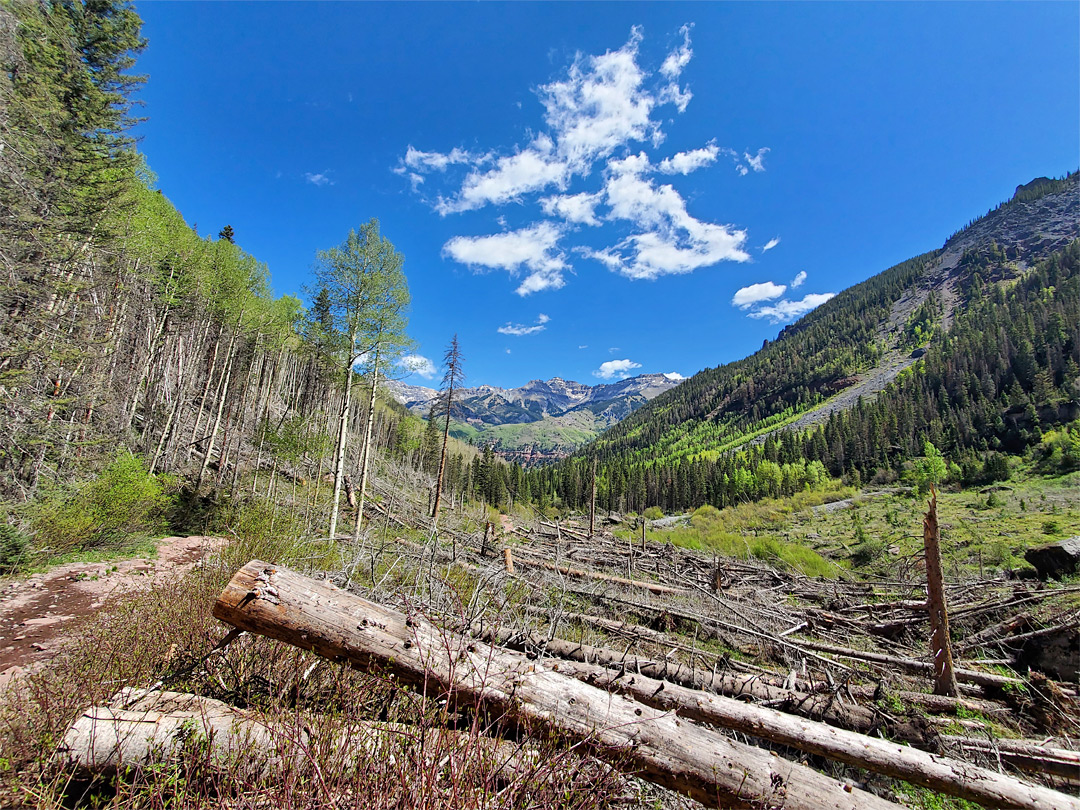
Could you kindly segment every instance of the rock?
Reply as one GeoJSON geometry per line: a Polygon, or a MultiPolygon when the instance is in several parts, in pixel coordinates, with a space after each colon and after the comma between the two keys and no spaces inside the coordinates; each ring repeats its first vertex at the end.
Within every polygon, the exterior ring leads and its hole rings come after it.
{"type": "Polygon", "coordinates": [[[1052,578],[1059,579],[1077,572],[1080,567],[1080,535],[1053,543],[1042,547],[1026,551],[1025,558],[1036,570],[1042,579],[1052,578]]]}

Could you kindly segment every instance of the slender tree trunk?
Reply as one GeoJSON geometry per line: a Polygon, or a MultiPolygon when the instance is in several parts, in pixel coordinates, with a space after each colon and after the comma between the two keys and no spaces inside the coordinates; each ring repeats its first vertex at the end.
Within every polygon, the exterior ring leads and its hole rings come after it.
{"type": "Polygon", "coordinates": [[[589,538],[593,537],[594,533],[595,519],[596,493],[596,483],[597,459],[594,454],[592,461],[591,488],[590,508],[589,519],[589,538]]]}
{"type": "Polygon", "coordinates": [[[381,347],[381,343],[376,343],[374,352],[374,363],[372,373],[372,384],[368,407],[367,421],[362,452],[361,471],[358,505],[356,512],[353,537],[354,542],[358,542],[362,524],[363,514],[371,453],[372,434],[374,421],[379,362],[381,347]]]}
{"type": "Polygon", "coordinates": [[[224,330],[224,324],[222,324],[215,342],[210,368],[207,374],[205,385],[199,401],[199,406],[193,423],[188,445],[188,459],[190,460],[192,453],[192,449],[195,442],[202,415],[216,369],[222,334],[224,330]]]}
{"type": "Polygon", "coordinates": [[[195,490],[199,488],[207,470],[213,451],[217,434],[220,428],[224,406],[227,399],[230,381],[235,358],[234,350],[237,337],[241,329],[244,314],[242,310],[229,344],[222,382],[220,388],[214,421],[209,437],[205,454],[196,483],[195,490]]]}
{"type": "Polygon", "coordinates": [[[956,697],[958,690],[956,675],[954,671],[940,548],[940,534],[937,516],[936,490],[932,489],[929,508],[924,521],[924,541],[929,615],[931,628],[931,648],[933,659],[934,694],[956,697]]]}
{"type": "Polygon", "coordinates": [[[357,336],[354,331],[350,341],[350,355],[345,371],[344,393],[339,418],[337,447],[335,457],[335,480],[328,536],[332,541],[336,536],[338,516],[344,475],[345,451],[347,437],[349,414],[351,403],[351,391],[353,372],[353,358],[351,352],[355,345],[357,336]]]}

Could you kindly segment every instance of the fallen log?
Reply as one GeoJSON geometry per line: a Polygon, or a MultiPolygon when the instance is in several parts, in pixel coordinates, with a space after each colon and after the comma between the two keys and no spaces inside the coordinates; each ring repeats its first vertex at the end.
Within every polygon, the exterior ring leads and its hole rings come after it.
{"type": "MultiPolygon", "coordinates": [[[[851,659],[886,665],[916,674],[932,674],[933,666],[927,662],[852,649],[800,639],[798,644],[809,649],[851,659]]],[[[1019,686],[1024,683],[1020,679],[972,670],[956,669],[955,674],[958,681],[977,685],[984,688],[995,689],[1019,686]]]]}
{"type": "Polygon", "coordinates": [[[888,776],[1000,810],[1080,810],[1080,800],[1054,790],[1035,785],[964,762],[931,754],[912,748],[807,720],[777,711],[634,674],[576,662],[563,662],[559,670],[588,683],[629,695],[648,705],[677,712],[679,716],[710,723],[888,776]]]}
{"type": "Polygon", "coordinates": [[[214,616],[234,626],[280,640],[362,669],[386,672],[404,684],[422,688],[429,697],[442,693],[451,704],[476,706],[527,732],[531,727],[554,732],[589,747],[602,758],[638,769],[638,775],[713,807],[752,808],[780,804],[788,810],[896,810],[897,805],[802,766],[622,696],[580,682],[522,654],[497,649],[455,633],[442,632],[425,621],[406,616],[336,588],[332,583],[312,579],[254,559],[236,573],[214,605],[214,616]]]}
{"type": "Polygon", "coordinates": [[[90,776],[113,775],[146,768],[160,762],[174,761],[187,755],[201,757],[218,765],[238,767],[255,776],[278,775],[284,767],[304,765],[317,747],[340,763],[349,764],[405,747],[430,757],[441,757],[450,750],[471,751],[499,768],[494,775],[504,781],[529,769],[521,747],[507,741],[435,727],[425,729],[397,723],[352,721],[331,732],[330,746],[313,744],[310,717],[298,723],[285,724],[249,710],[238,709],[220,701],[193,694],[125,688],[106,705],[89,707],[70,726],[54,757],[62,767],[90,776]]]}
{"type": "Polygon", "coordinates": [[[562,574],[568,576],[618,584],[633,587],[641,588],[656,594],[686,594],[685,590],[646,581],[632,579],[562,566],[519,554],[514,558],[519,565],[537,567],[562,574]]]}
{"type": "Polygon", "coordinates": [[[834,693],[807,693],[776,686],[755,675],[736,675],[687,666],[677,661],[651,659],[623,654],[613,650],[555,638],[548,639],[537,634],[503,630],[485,630],[483,636],[487,641],[525,651],[538,650],[565,660],[600,666],[672,683],[695,690],[706,690],[732,698],[761,703],[784,712],[864,734],[875,733],[880,730],[891,738],[925,747],[934,747],[931,737],[936,736],[927,724],[894,718],[855,703],[842,703],[834,693]]]}
{"type": "Polygon", "coordinates": [[[1008,763],[1021,770],[1034,773],[1049,774],[1064,777],[1075,783],[1080,782],[1080,752],[1067,749],[1049,747],[1033,740],[995,739],[949,736],[943,736],[942,740],[947,748],[954,747],[968,751],[976,751],[1008,763]]]}

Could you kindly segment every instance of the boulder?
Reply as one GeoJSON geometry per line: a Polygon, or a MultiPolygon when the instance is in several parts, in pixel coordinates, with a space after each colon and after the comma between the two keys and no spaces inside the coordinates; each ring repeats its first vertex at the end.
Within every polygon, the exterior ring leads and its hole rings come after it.
{"type": "Polygon", "coordinates": [[[1080,535],[1033,549],[1029,549],[1025,554],[1025,558],[1036,570],[1041,579],[1052,578],[1059,579],[1080,571],[1080,535]]]}

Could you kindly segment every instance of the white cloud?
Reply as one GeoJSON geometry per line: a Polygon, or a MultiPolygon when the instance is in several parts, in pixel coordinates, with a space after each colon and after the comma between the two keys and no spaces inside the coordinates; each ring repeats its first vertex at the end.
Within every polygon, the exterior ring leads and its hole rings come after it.
{"type": "Polygon", "coordinates": [[[412,374],[416,374],[426,379],[431,379],[436,376],[437,370],[431,360],[423,356],[417,354],[405,355],[401,360],[400,364],[405,370],[412,374]]]}
{"type": "Polygon", "coordinates": [[[624,379],[630,376],[630,371],[641,367],[641,364],[627,359],[609,361],[602,363],[598,369],[592,372],[593,375],[601,379],[608,380],[615,378],[624,379]]]}
{"type": "Polygon", "coordinates": [[[403,167],[398,169],[396,173],[402,173],[405,167],[419,172],[430,171],[445,171],[448,166],[458,164],[471,164],[483,161],[487,156],[479,156],[458,148],[454,148],[448,153],[419,151],[410,145],[403,160],[403,167]]]}
{"type": "Polygon", "coordinates": [[[563,253],[557,250],[557,244],[561,234],[560,228],[551,223],[543,222],[528,228],[487,236],[470,237],[460,236],[452,238],[444,245],[443,253],[457,261],[474,268],[504,269],[515,275],[524,267],[529,273],[515,291],[521,296],[547,289],[558,289],[566,284],[562,274],[567,267],[563,253]]]}
{"type": "Polygon", "coordinates": [[[756,155],[752,156],[748,153],[744,152],[743,156],[749,168],[756,172],[764,172],[765,168],[763,164],[764,156],[771,150],[767,147],[763,147],[758,150],[756,155]]]}
{"type": "Polygon", "coordinates": [[[640,29],[635,26],[623,48],[596,56],[577,55],[565,79],[542,86],[539,92],[545,111],[545,119],[555,138],[558,153],[579,173],[586,173],[596,160],[608,157],[619,147],[633,141],[656,140],[660,125],[651,120],[651,113],[658,100],[644,85],[646,74],[637,64],[638,46],[642,38],[640,29]]]}
{"type": "Polygon", "coordinates": [[[790,287],[797,288],[801,286],[805,281],[807,277],[806,271],[801,271],[792,279],[790,287]]]}
{"type": "Polygon", "coordinates": [[[441,215],[511,204],[536,203],[551,220],[514,231],[481,237],[457,236],[445,243],[444,255],[474,268],[502,268],[513,274],[526,272],[516,291],[521,295],[564,286],[569,254],[591,258],[629,279],[655,279],[665,275],[688,273],[726,261],[747,261],[746,232],[732,225],[699,220],[688,212],[686,201],[672,184],[657,182],[653,174],[684,175],[715,163],[721,154],[730,157],[744,173],[761,170],[766,147],[751,155],[709,142],[703,147],[675,153],[654,165],[638,144],[656,149],[665,137],[655,111],[668,104],[682,112],[692,96],[678,84],[693,55],[690,41],[691,25],[680,28],[681,42],[670,51],[653,76],[639,64],[640,28],[634,27],[622,47],[597,55],[577,54],[563,75],[539,87],[536,93],[544,109],[544,129],[506,154],[475,154],[460,148],[445,152],[425,152],[410,146],[395,170],[419,189],[426,173],[445,172],[454,165],[469,166],[456,185],[430,198],[441,215]],[[560,247],[561,239],[577,232],[568,226],[604,227],[606,223],[623,223],[621,232],[605,244],[560,247]],[[600,190],[573,192],[574,181],[588,176],[600,166],[604,185],[600,190]]]}
{"type": "Polygon", "coordinates": [[[534,148],[527,148],[514,155],[499,158],[494,168],[484,172],[471,172],[466,178],[457,199],[438,198],[435,209],[442,215],[477,209],[490,203],[501,204],[519,200],[522,194],[539,191],[551,185],[564,188],[569,178],[570,168],[566,162],[544,151],[534,148]]]}
{"type": "Polygon", "coordinates": [[[732,305],[742,309],[746,309],[763,301],[779,298],[787,289],[785,285],[777,285],[770,281],[747,286],[740,289],[735,293],[731,301],[732,305]]]}
{"type": "Polygon", "coordinates": [[[773,323],[785,323],[793,321],[834,297],[836,293],[809,294],[799,301],[782,300],[772,305],[759,307],[748,313],[751,318],[767,318],[773,323]]]}
{"type": "Polygon", "coordinates": [[[597,226],[601,224],[595,214],[595,208],[602,198],[600,194],[581,193],[573,195],[550,196],[541,199],[540,203],[543,210],[548,216],[557,216],[571,223],[597,226]]]}
{"type": "Polygon", "coordinates": [[[677,372],[668,372],[663,374],[667,379],[676,382],[681,382],[687,378],[677,372]]]}
{"type": "Polygon", "coordinates": [[[680,152],[661,161],[658,168],[661,173],[668,174],[681,174],[685,175],[711,164],[715,162],[720,152],[719,148],[714,144],[710,144],[705,147],[685,152],[680,152]]]}
{"type": "Polygon", "coordinates": [[[587,344],[581,344],[583,345],[578,345],[578,349],[580,350],[589,348],[587,344]]]}
{"type": "Polygon", "coordinates": [[[325,171],[321,173],[305,173],[304,178],[305,176],[306,181],[318,187],[329,185],[334,185],[334,181],[328,177],[329,171],[325,171]]]}
{"type": "Polygon", "coordinates": [[[674,104],[680,113],[684,112],[692,96],[689,90],[680,88],[677,81],[681,74],[692,58],[692,51],[690,47],[690,30],[693,25],[685,25],[679,30],[683,37],[683,43],[666,57],[660,69],[660,73],[669,80],[669,84],[660,91],[660,100],[669,101],[674,104]]]}
{"type": "Polygon", "coordinates": [[[547,315],[541,313],[538,317],[534,325],[528,326],[521,324],[516,324],[509,322],[505,325],[497,329],[497,333],[513,336],[522,336],[534,334],[543,331],[550,319],[547,315]]]}
{"type": "Polygon", "coordinates": [[[760,249],[762,253],[766,252],[774,248],[780,244],[781,239],[779,237],[775,237],[771,239],[760,249]]]}

